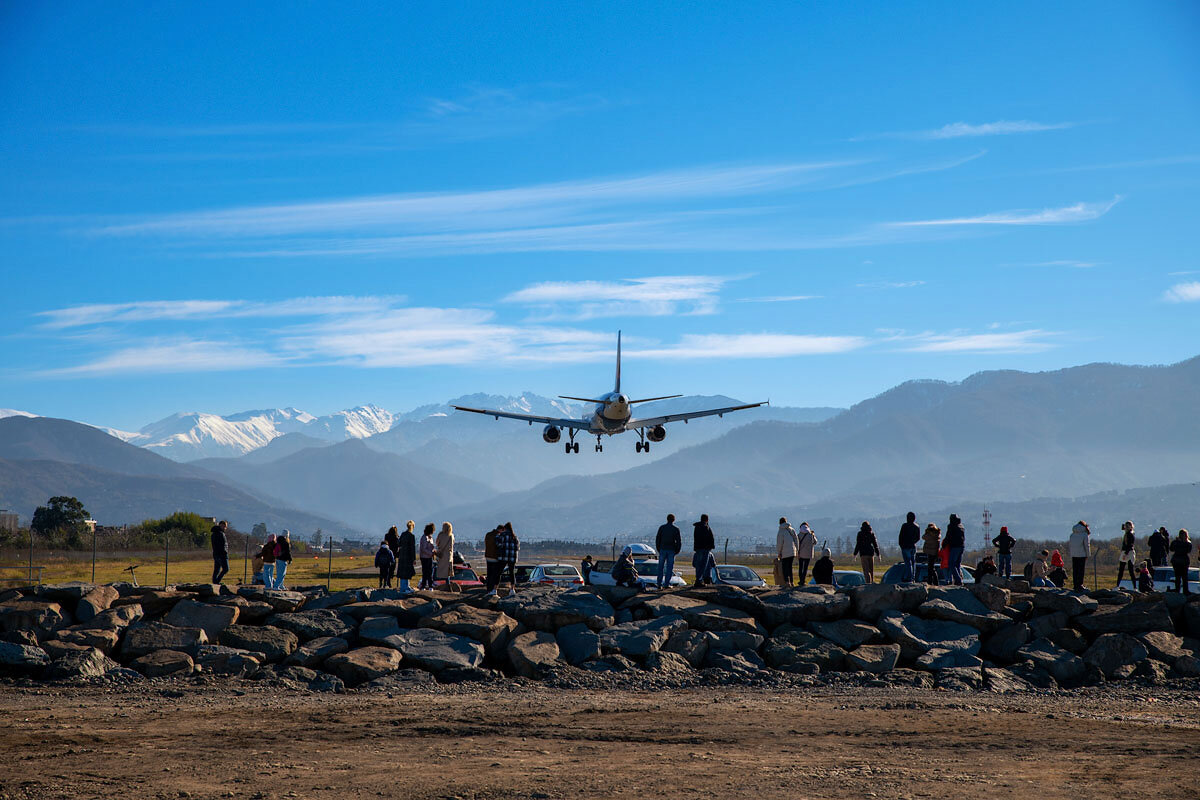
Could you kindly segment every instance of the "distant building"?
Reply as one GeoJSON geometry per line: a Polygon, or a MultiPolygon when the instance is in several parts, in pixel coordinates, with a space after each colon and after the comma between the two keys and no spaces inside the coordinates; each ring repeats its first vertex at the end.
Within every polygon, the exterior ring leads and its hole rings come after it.
{"type": "Polygon", "coordinates": [[[18,530],[19,526],[19,515],[14,511],[6,509],[0,509],[0,530],[8,530],[14,532],[18,530]]]}
{"type": "Polygon", "coordinates": [[[88,531],[93,533],[96,531],[97,523],[96,519],[87,519],[82,522],[87,527],[88,531]]]}

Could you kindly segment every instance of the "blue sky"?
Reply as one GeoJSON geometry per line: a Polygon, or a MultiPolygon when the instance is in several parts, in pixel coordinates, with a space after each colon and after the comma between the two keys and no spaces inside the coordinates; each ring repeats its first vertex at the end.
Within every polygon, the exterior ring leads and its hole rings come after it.
{"type": "Polygon", "coordinates": [[[399,410],[475,391],[589,394],[608,388],[615,330],[626,332],[626,386],[636,393],[719,393],[792,405],[848,405],[912,377],[959,379],[982,369],[1052,369],[1094,361],[1168,364],[1200,353],[1200,268],[1196,230],[1200,161],[1200,9],[1189,3],[937,4],[417,4],[108,4],[7,3],[0,12],[0,297],[0,406],[132,429],[177,410],[231,411],[293,404],[317,414],[368,402],[399,410]]]}

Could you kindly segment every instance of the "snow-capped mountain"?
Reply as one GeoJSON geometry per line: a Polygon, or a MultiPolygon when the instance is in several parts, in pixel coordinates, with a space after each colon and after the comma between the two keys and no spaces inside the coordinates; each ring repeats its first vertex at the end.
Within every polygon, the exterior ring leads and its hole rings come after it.
{"type": "Polygon", "coordinates": [[[396,415],[393,424],[404,422],[419,422],[428,418],[449,416],[454,413],[453,405],[480,408],[490,408],[505,411],[563,417],[577,417],[582,415],[586,407],[585,405],[557,399],[548,398],[526,391],[516,397],[478,393],[458,397],[441,404],[431,404],[420,406],[409,412],[396,415]]]}
{"type": "Polygon", "coordinates": [[[0,408],[0,418],[13,417],[17,416],[31,418],[38,416],[28,412],[12,409],[8,409],[0,408]]]}
{"type": "Polygon", "coordinates": [[[341,441],[352,438],[361,439],[389,430],[398,418],[393,413],[377,406],[368,404],[317,418],[310,417],[304,427],[296,430],[310,436],[333,441],[341,441]]]}

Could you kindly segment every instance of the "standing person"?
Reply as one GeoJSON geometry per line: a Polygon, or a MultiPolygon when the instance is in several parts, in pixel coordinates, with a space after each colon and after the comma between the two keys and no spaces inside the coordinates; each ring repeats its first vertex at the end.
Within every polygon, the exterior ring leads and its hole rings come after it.
{"type": "Polygon", "coordinates": [[[263,566],[262,573],[264,586],[267,590],[274,588],[274,575],[276,559],[276,536],[273,534],[268,534],[267,540],[260,551],[260,555],[263,561],[263,566]]]}
{"type": "Polygon", "coordinates": [[[667,514],[666,523],[660,526],[656,534],[655,547],[658,552],[657,589],[669,588],[674,572],[674,564],[675,558],[682,548],[681,533],[675,523],[675,518],[674,514],[667,514]]]}
{"type": "Polygon", "coordinates": [[[591,585],[590,577],[594,566],[594,563],[591,554],[585,556],[581,562],[581,572],[583,579],[585,585],[591,585]]]}
{"type": "Polygon", "coordinates": [[[792,587],[792,567],[799,550],[799,539],[797,533],[787,522],[786,517],[780,517],[777,535],[777,557],[780,561],[782,579],[784,587],[792,587]]]}
{"type": "Polygon", "coordinates": [[[228,543],[226,533],[228,526],[227,521],[222,520],[211,528],[211,541],[214,569],[211,583],[216,584],[221,583],[222,579],[229,569],[228,558],[228,543]]]}
{"type": "Polygon", "coordinates": [[[1006,578],[1012,578],[1012,552],[1016,542],[1015,538],[1010,535],[1007,527],[1002,525],[999,535],[992,540],[992,544],[997,548],[997,567],[999,576],[1006,578]]]}
{"type": "Polygon", "coordinates": [[[436,553],[436,548],[433,536],[435,528],[434,523],[429,523],[424,527],[419,546],[419,558],[421,563],[422,577],[418,589],[431,589],[433,585],[433,560],[436,553]]]}
{"type": "Polygon", "coordinates": [[[390,588],[392,585],[392,579],[394,574],[396,562],[396,555],[399,544],[398,532],[397,527],[393,525],[388,530],[384,538],[384,543],[392,553],[392,565],[386,577],[386,586],[390,588]]]}
{"type": "Polygon", "coordinates": [[[922,552],[927,561],[927,584],[938,586],[939,581],[938,577],[939,557],[941,546],[941,531],[935,524],[931,523],[926,527],[923,537],[923,543],[922,552]]]}
{"type": "Polygon", "coordinates": [[[1128,567],[1131,589],[1135,583],[1135,561],[1136,563],[1134,524],[1132,521],[1125,521],[1121,527],[1123,534],[1120,548],[1119,565],[1117,583],[1119,589],[1124,572],[1128,567]]]}
{"type": "Polygon", "coordinates": [[[396,558],[395,573],[398,579],[400,591],[406,594],[411,592],[410,581],[415,575],[414,564],[416,558],[415,521],[409,520],[406,525],[406,529],[398,538],[398,543],[396,551],[396,558]]]}
{"type": "Polygon", "coordinates": [[[1155,567],[1166,566],[1167,560],[1167,554],[1170,542],[1168,533],[1165,527],[1161,527],[1152,533],[1148,541],[1151,565],[1155,567]]]}
{"type": "Polygon", "coordinates": [[[1073,526],[1069,542],[1069,551],[1072,562],[1072,578],[1073,590],[1077,592],[1084,592],[1084,582],[1086,571],[1086,563],[1090,553],[1090,528],[1085,521],[1081,520],[1073,526]]]}
{"type": "Polygon", "coordinates": [[[812,560],[817,539],[814,532],[807,522],[802,522],[798,530],[798,552],[797,557],[798,585],[803,586],[807,583],[809,565],[812,560]]]}
{"type": "Polygon", "coordinates": [[[1031,565],[1030,578],[1031,585],[1036,587],[1053,588],[1055,583],[1050,579],[1046,560],[1050,555],[1048,550],[1043,549],[1037,556],[1031,565]]]}
{"type": "Polygon", "coordinates": [[[715,572],[714,566],[713,553],[715,549],[715,539],[714,534],[709,524],[708,514],[702,514],[700,520],[693,524],[694,530],[694,547],[693,566],[696,571],[696,586],[712,583],[711,573],[715,572]]]}
{"type": "Polygon", "coordinates": [[[284,529],[276,539],[276,563],[274,588],[280,590],[284,589],[284,580],[288,567],[293,560],[290,548],[290,530],[284,529]]]}
{"type": "Polygon", "coordinates": [[[834,577],[834,564],[831,557],[831,552],[829,547],[823,548],[821,558],[815,562],[812,569],[813,581],[819,585],[824,585],[835,586],[834,577]]]}
{"type": "Polygon", "coordinates": [[[949,558],[948,569],[953,585],[962,585],[962,576],[961,563],[965,547],[965,530],[961,523],[961,518],[951,513],[943,542],[943,546],[949,549],[949,558]]]}
{"type": "Polygon", "coordinates": [[[906,516],[906,522],[902,524],[898,538],[898,542],[904,566],[904,582],[913,582],[916,577],[916,548],[922,537],[919,525],[915,523],[916,517],[915,512],[908,512],[906,516]]]}
{"type": "MultiPolygon", "coordinates": [[[[395,563],[395,557],[386,540],[380,542],[380,546],[375,556],[374,562],[379,571],[379,588],[390,587],[391,576],[395,563]]],[[[394,527],[390,530],[395,531],[394,527]]]]}
{"type": "Polygon", "coordinates": [[[436,576],[437,580],[445,583],[448,590],[450,587],[450,580],[454,574],[453,560],[455,545],[452,523],[445,521],[437,536],[436,543],[436,553],[437,557],[436,576]]]}
{"type": "Polygon", "coordinates": [[[507,572],[510,586],[509,597],[515,597],[517,581],[515,575],[515,568],[519,555],[520,542],[516,535],[511,522],[507,522],[498,529],[496,541],[499,559],[498,568],[498,583],[507,572]]]}
{"type": "Polygon", "coordinates": [[[875,559],[879,556],[880,551],[876,537],[868,521],[864,521],[857,535],[853,555],[859,555],[865,583],[869,584],[873,583],[873,567],[875,559]]]}
{"type": "Polygon", "coordinates": [[[1171,542],[1170,549],[1172,555],[1170,561],[1174,572],[1176,592],[1181,592],[1185,595],[1190,595],[1188,572],[1190,565],[1190,554],[1193,549],[1187,529],[1180,529],[1177,538],[1171,542]]]}
{"type": "Polygon", "coordinates": [[[486,589],[485,597],[497,596],[496,587],[499,581],[499,558],[496,540],[497,534],[501,526],[497,525],[484,536],[484,551],[486,567],[485,585],[486,589]]]}

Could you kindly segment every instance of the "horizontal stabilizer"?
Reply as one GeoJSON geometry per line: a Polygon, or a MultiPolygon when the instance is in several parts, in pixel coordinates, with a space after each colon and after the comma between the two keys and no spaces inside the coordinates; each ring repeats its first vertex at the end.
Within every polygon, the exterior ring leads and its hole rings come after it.
{"type": "Polygon", "coordinates": [[[559,396],[558,395],[559,399],[564,399],[582,402],[591,403],[596,403],[598,404],[606,402],[602,400],[586,398],[565,396],[559,396]]]}
{"type": "Polygon", "coordinates": [[[638,403],[642,403],[668,399],[672,399],[684,396],[680,394],[672,395],[633,400],[627,401],[630,405],[638,403]]]}

